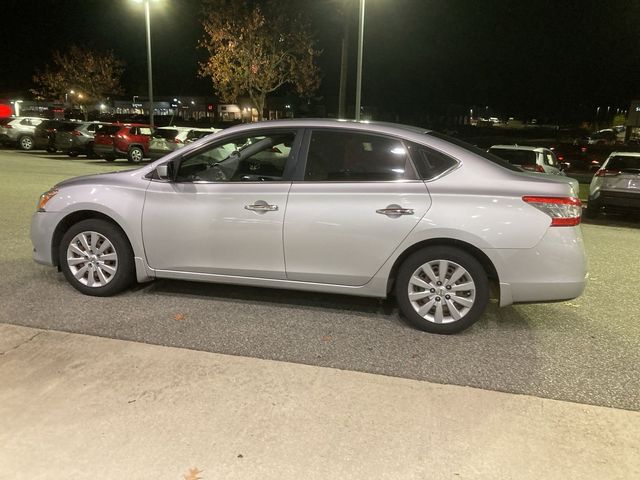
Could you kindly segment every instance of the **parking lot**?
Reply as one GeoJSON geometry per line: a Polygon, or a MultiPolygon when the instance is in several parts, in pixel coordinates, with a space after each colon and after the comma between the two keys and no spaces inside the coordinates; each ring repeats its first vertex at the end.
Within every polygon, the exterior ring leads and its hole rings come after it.
{"type": "Polygon", "coordinates": [[[400,319],[393,300],[380,301],[365,298],[172,281],[156,281],[112,298],[86,297],[74,290],[55,269],[37,265],[32,261],[28,226],[38,195],[63,178],[130,167],[126,162],[114,163],[42,153],[0,150],[0,197],[4,203],[0,215],[0,278],[1,322],[222,353],[279,360],[489,389],[640,411],[640,310],[637,280],[639,267],[640,223],[639,218],[602,217],[583,226],[591,277],[585,295],[573,301],[551,304],[518,305],[500,309],[494,304],[474,327],[456,336],[430,335],[410,328],[400,319]]]}

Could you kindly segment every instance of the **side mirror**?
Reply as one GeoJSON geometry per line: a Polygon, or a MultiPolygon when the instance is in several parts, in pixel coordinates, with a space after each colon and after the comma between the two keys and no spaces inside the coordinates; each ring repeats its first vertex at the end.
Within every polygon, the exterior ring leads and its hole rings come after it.
{"type": "Polygon", "coordinates": [[[168,164],[164,164],[156,167],[156,173],[158,178],[162,180],[169,180],[169,168],[168,164]]]}

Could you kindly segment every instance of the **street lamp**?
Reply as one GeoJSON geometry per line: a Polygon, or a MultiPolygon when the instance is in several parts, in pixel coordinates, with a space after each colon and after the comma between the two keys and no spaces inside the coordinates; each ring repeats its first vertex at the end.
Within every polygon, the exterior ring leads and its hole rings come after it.
{"type": "Polygon", "coordinates": [[[355,117],[356,121],[360,121],[361,99],[362,68],[363,46],[364,20],[365,8],[365,0],[360,0],[359,15],[358,49],[357,66],[356,96],[355,111],[355,117]]]}
{"type": "Polygon", "coordinates": [[[148,92],[149,102],[148,100],[149,108],[149,123],[152,127],[154,124],[154,119],[153,115],[154,109],[153,92],[152,69],[151,44],[150,27],[150,4],[151,0],[133,0],[139,3],[144,3],[145,13],[146,39],[148,67],[148,92]]]}

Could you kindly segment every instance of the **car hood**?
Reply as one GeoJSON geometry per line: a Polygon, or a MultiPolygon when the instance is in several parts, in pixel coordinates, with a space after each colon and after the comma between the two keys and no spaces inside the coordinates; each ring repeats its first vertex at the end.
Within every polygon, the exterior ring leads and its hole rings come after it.
{"type": "Polygon", "coordinates": [[[119,171],[87,175],[71,178],[63,181],[56,184],[55,188],[80,185],[95,184],[119,184],[124,182],[133,176],[138,176],[144,167],[140,167],[134,169],[119,171]]]}

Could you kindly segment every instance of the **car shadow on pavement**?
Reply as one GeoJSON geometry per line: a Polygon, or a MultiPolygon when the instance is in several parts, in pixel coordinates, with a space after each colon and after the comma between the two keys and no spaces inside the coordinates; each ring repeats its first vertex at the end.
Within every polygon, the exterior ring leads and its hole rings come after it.
{"type": "Polygon", "coordinates": [[[168,280],[161,279],[149,284],[139,284],[139,289],[144,289],[145,293],[185,297],[196,297],[220,300],[257,303],[268,303],[280,305],[327,308],[338,310],[348,310],[352,312],[365,314],[380,313],[387,315],[397,314],[395,301],[391,298],[383,299],[346,295],[299,291],[295,290],[266,288],[223,284],[168,280]]]}
{"type": "Polygon", "coordinates": [[[640,213],[636,214],[629,214],[603,213],[594,218],[583,218],[582,223],[589,225],[593,225],[626,228],[640,228],[640,213]]]}

